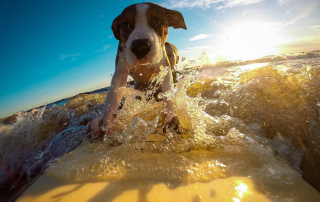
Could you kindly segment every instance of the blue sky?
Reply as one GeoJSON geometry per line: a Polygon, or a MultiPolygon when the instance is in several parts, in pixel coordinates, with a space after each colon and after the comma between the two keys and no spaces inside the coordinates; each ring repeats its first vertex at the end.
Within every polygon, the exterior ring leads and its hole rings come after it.
{"type": "MultiPolygon", "coordinates": [[[[69,0],[56,0],[52,1],[34,0],[1,0],[0,5],[0,85],[0,117],[5,117],[22,110],[26,110],[83,92],[89,91],[108,86],[113,72],[118,41],[113,37],[111,26],[112,21],[125,7],[134,3],[147,2],[130,0],[114,1],[93,0],[89,1],[69,0]]],[[[203,51],[207,53],[212,62],[223,60],[248,59],[265,55],[308,51],[320,49],[320,6],[318,0],[212,0],[166,0],[154,2],[168,8],[180,11],[184,17],[188,30],[170,28],[168,41],[173,42],[178,47],[180,57],[199,57],[203,51]]]]}

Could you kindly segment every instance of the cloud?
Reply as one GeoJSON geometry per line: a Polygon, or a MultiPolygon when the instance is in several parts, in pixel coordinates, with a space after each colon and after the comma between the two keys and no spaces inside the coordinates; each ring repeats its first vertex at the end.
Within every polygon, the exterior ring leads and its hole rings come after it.
{"type": "Polygon", "coordinates": [[[65,59],[69,57],[73,57],[74,58],[78,56],[81,56],[81,53],[77,53],[75,54],[71,54],[67,55],[63,54],[60,56],[60,59],[65,59]]]}
{"type": "Polygon", "coordinates": [[[315,32],[318,32],[319,34],[320,30],[320,25],[315,25],[311,26],[308,28],[315,32]]]}
{"type": "MultiPolygon", "coordinates": [[[[216,9],[220,10],[220,9],[238,6],[245,6],[258,3],[266,0],[200,0],[196,1],[192,0],[166,0],[168,1],[160,5],[170,8],[191,8],[195,7],[204,8],[216,7],[216,9]]],[[[289,0],[278,0],[281,1],[291,1],[289,0]]]]}
{"type": "Polygon", "coordinates": [[[260,2],[265,0],[228,0],[230,1],[226,1],[225,6],[225,7],[229,7],[241,5],[243,6],[248,5],[259,3],[260,2]]]}
{"type": "Polygon", "coordinates": [[[313,1],[315,2],[312,2],[308,4],[304,4],[303,6],[299,6],[300,13],[299,11],[299,13],[295,13],[296,17],[290,21],[284,24],[282,27],[284,27],[288,25],[294,24],[301,20],[302,19],[308,16],[317,8],[319,3],[317,1],[313,1]]]}
{"type": "Polygon", "coordinates": [[[189,47],[185,49],[187,50],[200,50],[209,49],[213,47],[214,46],[197,46],[193,47],[189,47]]]}
{"type": "Polygon", "coordinates": [[[93,52],[103,52],[107,50],[108,50],[111,45],[105,45],[101,48],[103,49],[100,49],[93,52]]]}
{"type": "Polygon", "coordinates": [[[278,3],[281,5],[289,3],[291,0],[278,0],[278,3]]]}
{"type": "Polygon", "coordinates": [[[194,47],[189,47],[183,50],[179,51],[179,54],[183,54],[194,53],[196,51],[208,51],[213,49],[215,47],[213,46],[198,46],[194,47]]]}
{"type": "Polygon", "coordinates": [[[162,6],[170,8],[191,8],[196,7],[205,8],[212,7],[213,4],[219,3],[225,1],[223,0],[200,0],[196,1],[192,0],[169,0],[165,3],[161,4],[162,6]]]}
{"type": "Polygon", "coordinates": [[[187,50],[199,50],[212,48],[214,46],[198,46],[196,47],[189,47],[185,49],[187,50]]]}
{"type": "Polygon", "coordinates": [[[285,48],[299,48],[303,47],[314,46],[315,44],[302,41],[298,41],[294,42],[285,44],[282,44],[276,47],[285,48]]]}
{"type": "Polygon", "coordinates": [[[206,38],[210,37],[212,35],[204,34],[199,34],[201,35],[197,35],[189,39],[189,41],[194,41],[206,38]]]}
{"type": "Polygon", "coordinates": [[[36,92],[36,93],[40,93],[46,91],[50,90],[48,89],[50,88],[44,88],[46,89],[42,89],[36,92]]]}
{"type": "Polygon", "coordinates": [[[39,74],[45,73],[48,69],[49,68],[47,68],[40,68],[42,69],[38,69],[33,72],[39,74]]]}

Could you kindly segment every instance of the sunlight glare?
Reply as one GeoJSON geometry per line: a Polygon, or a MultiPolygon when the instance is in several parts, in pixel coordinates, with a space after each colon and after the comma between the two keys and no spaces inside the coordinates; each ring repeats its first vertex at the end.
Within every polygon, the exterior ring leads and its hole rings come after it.
{"type": "Polygon", "coordinates": [[[271,26],[267,24],[259,23],[249,23],[247,24],[240,24],[228,29],[224,46],[224,51],[223,49],[224,54],[228,55],[231,59],[236,60],[243,59],[241,60],[255,59],[264,56],[274,54],[278,54],[278,50],[276,48],[277,45],[284,43],[284,40],[279,37],[275,36],[276,29],[271,26]]]}
{"type": "Polygon", "coordinates": [[[244,192],[245,194],[247,191],[247,185],[243,184],[245,183],[240,182],[238,186],[235,187],[235,188],[239,193],[239,198],[242,198],[244,192]]]}
{"type": "Polygon", "coordinates": [[[253,70],[259,68],[263,67],[268,65],[268,63],[255,63],[257,64],[253,64],[245,65],[237,67],[237,69],[235,70],[237,70],[234,74],[237,76],[243,73],[244,72],[253,70]]]}
{"type": "Polygon", "coordinates": [[[233,198],[233,201],[236,202],[240,202],[240,199],[236,198],[233,198]]]}
{"type": "Polygon", "coordinates": [[[209,52],[208,54],[207,52],[208,62],[212,64],[216,64],[217,63],[215,54],[209,52]]]}

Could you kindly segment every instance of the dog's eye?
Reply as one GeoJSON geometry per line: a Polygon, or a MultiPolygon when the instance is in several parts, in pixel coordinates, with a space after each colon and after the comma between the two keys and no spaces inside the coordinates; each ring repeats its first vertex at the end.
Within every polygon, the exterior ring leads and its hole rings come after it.
{"type": "Polygon", "coordinates": [[[122,22],[122,26],[124,29],[128,29],[127,30],[131,28],[129,22],[124,22],[123,24],[122,22]]]}
{"type": "Polygon", "coordinates": [[[173,53],[167,53],[167,56],[170,57],[174,57],[173,53]]]}
{"type": "Polygon", "coordinates": [[[158,18],[153,18],[152,20],[152,24],[155,26],[160,26],[162,24],[162,20],[158,18]]]}

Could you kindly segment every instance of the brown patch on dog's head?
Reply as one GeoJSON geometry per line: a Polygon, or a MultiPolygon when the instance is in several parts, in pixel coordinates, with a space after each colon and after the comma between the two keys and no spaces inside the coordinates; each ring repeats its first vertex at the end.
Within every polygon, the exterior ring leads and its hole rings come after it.
{"type": "Polygon", "coordinates": [[[168,9],[166,9],[167,11],[168,26],[171,27],[173,27],[175,29],[181,28],[187,30],[187,27],[186,27],[184,19],[181,13],[177,11],[168,9]]]}
{"type": "Polygon", "coordinates": [[[165,8],[153,3],[145,3],[149,5],[149,8],[147,12],[147,16],[149,24],[149,26],[153,29],[154,29],[157,34],[161,39],[162,44],[160,45],[163,47],[166,41],[168,33],[168,27],[172,27],[176,29],[179,28],[187,29],[186,25],[185,24],[184,19],[181,13],[180,12],[168,9],[165,8]]]}
{"type": "Polygon", "coordinates": [[[163,46],[167,38],[168,32],[168,21],[166,15],[166,9],[162,7],[152,3],[148,3],[149,7],[149,8],[146,14],[147,16],[149,26],[154,30],[161,39],[162,44],[160,45],[163,46]]]}
{"type": "Polygon", "coordinates": [[[164,22],[163,22],[166,27],[172,27],[175,29],[181,28],[186,30],[187,29],[183,16],[180,12],[173,10],[172,10],[165,8],[153,3],[144,3],[149,5],[149,10],[153,10],[152,11],[148,11],[149,14],[146,15],[148,15],[152,14],[153,11],[153,14],[157,14],[163,18],[164,22]]]}
{"type": "Polygon", "coordinates": [[[119,23],[120,25],[119,20],[119,16],[117,16],[113,21],[111,28],[116,39],[119,40],[120,40],[120,28],[119,23]]]}
{"type": "Polygon", "coordinates": [[[123,42],[126,42],[130,35],[133,30],[134,30],[135,26],[136,11],[136,7],[135,5],[131,5],[131,6],[126,7],[119,16],[116,17],[113,22],[111,27],[113,31],[113,33],[116,39],[123,42]]]}

